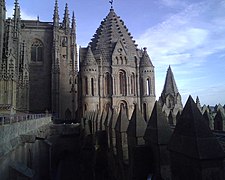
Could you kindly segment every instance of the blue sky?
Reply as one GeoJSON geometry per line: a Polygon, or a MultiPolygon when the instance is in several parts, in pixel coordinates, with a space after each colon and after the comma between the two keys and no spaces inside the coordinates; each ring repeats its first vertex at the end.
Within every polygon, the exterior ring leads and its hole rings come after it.
{"type": "MultiPolygon", "coordinates": [[[[186,102],[188,95],[191,94],[195,99],[198,94],[201,104],[212,105],[220,103],[225,105],[225,0],[114,0],[114,8],[116,12],[124,21],[140,48],[147,47],[150,56],[155,67],[156,77],[156,91],[157,99],[160,95],[164,84],[166,72],[169,65],[171,65],[178,88],[182,96],[182,101],[186,102]]],[[[59,0],[59,8],[61,20],[64,12],[65,3],[69,3],[70,14],[75,11],[77,26],[77,42],[79,46],[86,46],[92,37],[103,18],[108,14],[110,7],[108,0],[59,0]]],[[[54,0],[19,0],[22,12],[22,19],[35,19],[39,15],[41,21],[52,21],[52,17],[54,4],[54,0]]],[[[12,17],[13,0],[6,0],[7,8],[8,12],[7,16],[12,17]]]]}

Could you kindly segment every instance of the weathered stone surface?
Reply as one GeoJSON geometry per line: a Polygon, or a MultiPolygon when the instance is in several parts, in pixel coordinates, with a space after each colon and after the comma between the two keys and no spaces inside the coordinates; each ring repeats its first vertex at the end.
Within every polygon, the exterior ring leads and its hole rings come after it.
{"type": "Polygon", "coordinates": [[[147,126],[144,137],[146,144],[154,143],[152,144],[168,144],[169,141],[172,134],[172,132],[169,126],[165,115],[162,111],[162,109],[158,102],[156,101],[154,106],[153,111],[147,126]]]}
{"type": "Polygon", "coordinates": [[[175,152],[188,156],[192,158],[203,159],[210,159],[221,158],[225,157],[225,155],[221,147],[216,138],[212,133],[209,127],[206,123],[204,118],[191,97],[189,97],[184,109],[182,113],[179,121],[176,126],[173,134],[169,144],[169,150],[175,152]],[[212,147],[210,148],[205,148],[207,147],[212,147]]]}

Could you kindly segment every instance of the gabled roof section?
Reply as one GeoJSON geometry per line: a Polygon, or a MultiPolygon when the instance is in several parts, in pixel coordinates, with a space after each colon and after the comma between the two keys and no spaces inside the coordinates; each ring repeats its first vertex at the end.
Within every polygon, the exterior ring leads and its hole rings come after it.
{"type": "Polygon", "coordinates": [[[97,65],[97,63],[93,54],[90,46],[88,46],[87,49],[86,57],[85,57],[83,62],[82,63],[83,67],[84,66],[91,65],[89,66],[97,65]]]}
{"type": "Polygon", "coordinates": [[[164,86],[163,91],[162,93],[166,95],[171,94],[173,95],[179,93],[178,90],[174,77],[173,73],[170,66],[169,65],[169,69],[168,67],[165,83],[164,86]]]}
{"type": "Polygon", "coordinates": [[[135,106],[134,110],[132,114],[131,120],[129,121],[129,125],[127,129],[127,132],[128,136],[133,137],[143,137],[146,129],[147,125],[142,115],[142,114],[139,109],[135,106]]]}
{"type": "Polygon", "coordinates": [[[121,40],[122,39],[119,40],[116,42],[115,47],[113,51],[113,55],[127,55],[127,53],[123,43],[121,40]]]}
{"type": "Polygon", "coordinates": [[[136,49],[135,41],[133,41],[132,37],[124,23],[120,18],[115,12],[114,9],[110,9],[109,13],[106,17],[101,23],[101,24],[94,35],[92,40],[90,43],[93,53],[96,57],[101,55],[103,59],[103,61],[109,61],[110,58],[114,49],[115,45],[120,38],[122,42],[129,52],[136,53],[136,49]]]}
{"type": "Polygon", "coordinates": [[[198,108],[196,104],[193,100],[191,96],[189,96],[188,100],[184,108],[180,118],[176,126],[168,147],[170,151],[176,152],[192,158],[203,160],[209,159],[224,158],[225,154],[222,149],[218,141],[214,135],[212,133],[204,118],[198,108]]]}
{"type": "Polygon", "coordinates": [[[153,67],[153,65],[149,56],[147,52],[147,48],[144,48],[143,54],[140,62],[140,67],[153,67]]]}
{"type": "Polygon", "coordinates": [[[160,145],[164,145],[168,144],[170,138],[172,134],[171,128],[169,126],[165,115],[162,111],[161,105],[156,101],[154,106],[149,122],[148,120],[148,125],[145,132],[144,138],[146,142],[148,142],[160,145]]]}

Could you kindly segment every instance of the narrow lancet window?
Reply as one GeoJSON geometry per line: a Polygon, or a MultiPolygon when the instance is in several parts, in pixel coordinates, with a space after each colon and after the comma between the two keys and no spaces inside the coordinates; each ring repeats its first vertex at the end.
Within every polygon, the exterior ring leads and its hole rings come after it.
{"type": "Polygon", "coordinates": [[[126,75],[125,71],[121,70],[119,73],[119,79],[120,93],[121,95],[126,96],[127,92],[127,86],[126,79],[126,75]]]}

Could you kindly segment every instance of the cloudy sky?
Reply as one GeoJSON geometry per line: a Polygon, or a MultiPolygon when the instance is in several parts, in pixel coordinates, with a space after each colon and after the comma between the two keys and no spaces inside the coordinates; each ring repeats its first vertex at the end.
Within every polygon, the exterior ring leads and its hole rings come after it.
{"type": "MultiPolygon", "coordinates": [[[[155,67],[156,75],[156,91],[157,99],[160,95],[164,84],[166,72],[169,65],[171,65],[178,88],[182,96],[182,101],[186,102],[188,95],[191,94],[195,99],[198,94],[201,104],[214,105],[220,103],[225,105],[225,0],[114,0],[114,7],[115,11],[124,21],[140,48],[147,47],[150,56],[155,67]]],[[[86,46],[92,37],[103,18],[108,14],[110,7],[108,0],[59,0],[59,5],[60,17],[62,18],[64,11],[65,3],[69,3],[70,14],[75,11],[77,26],[77,42],[79,46],[86,46]]],[[[52,21],[52,17],[54,4],[54,0],[19,0],[23,19],[36,19],[38,15],[41,21],[52,21]]],[[[7,16],[11,18],[12,14],[13,4],[14,0],[6,0],[7,8],[7,16]]]]}

